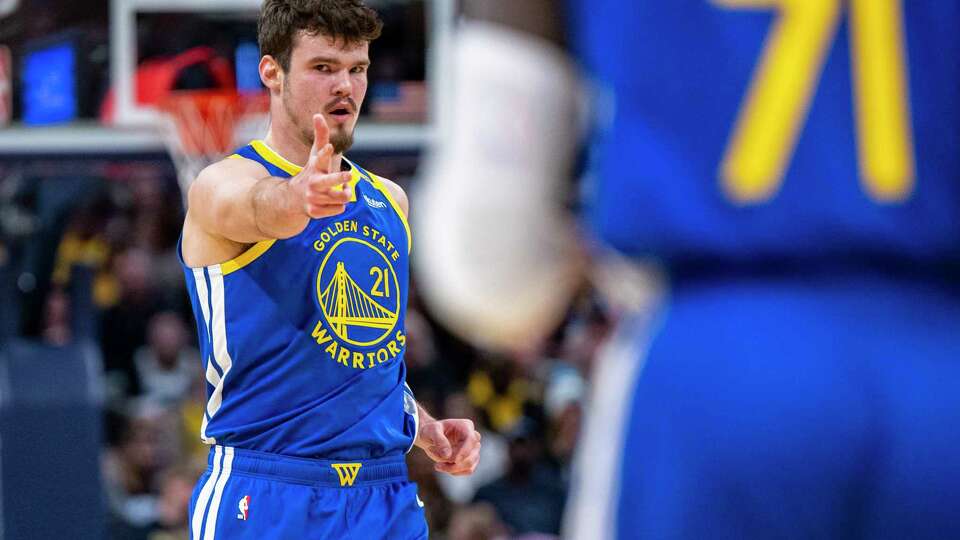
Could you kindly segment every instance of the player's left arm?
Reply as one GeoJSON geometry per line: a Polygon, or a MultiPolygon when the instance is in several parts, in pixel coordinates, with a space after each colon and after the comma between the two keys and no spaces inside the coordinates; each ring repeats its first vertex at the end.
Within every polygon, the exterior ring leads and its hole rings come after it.
{"type": "Polygon", "coordinates": [[[480,456],[481,436],[470,419],[452,419],[438,420],[432,417],[423,407],[417,404],[420,425],[415,445],[423,450],[435,463],[435,470],[457,476],[468,475],[472,474],[478,465],[480,456]]]}
{"type": "Polygon", "coordinates": [[[388,179],[378,176],[377,178],[381,181],[402,211],[405,219],[409,216],[409,203],[408,198],[404,190],[396,183],[388,179]]]}
{"type": "MultiPolygon", "coordinates": [[[[471,475],[478,465],[480,456],[481,436],[470,419],[451,419],[437,420],[418,403],[419,428],[414,445],[422,449],[435,464],[435,470],[457,476],[471,475]]],[[[406,217],[409,215],[409,202],[404,190],[397,184],[381,177],[381,180],[406,217]]]]}
{"type": "MultiPolygon", "coordinates": [[[[469,475],[474,472],[479,462],[479,457],[481,434],[476,430],[472,421],[468,419],[450,419],[438,420],[434,418],[418,403],[419,430],[414,445],[422,449],[436,464],[435,470],[457,476],[469,475]]],[[[404,190],[396,183],[382,177],[378,177],[407,218],[409,212],[409,202],[404,190]]]]}

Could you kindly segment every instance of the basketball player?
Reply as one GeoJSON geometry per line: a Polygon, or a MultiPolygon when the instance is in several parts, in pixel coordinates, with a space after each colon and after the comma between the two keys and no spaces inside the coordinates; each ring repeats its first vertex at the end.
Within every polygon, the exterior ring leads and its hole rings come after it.
{"type": "Polygon", "coordinates": [[[203,171],[191,186],[180,251],[199,332],[209,397],[200,434],[211,447],[208,470],[199,480],[190,504],[192,539],[427,538],[427,525],[415,485],[407,480],[404,454],[415,445],[424,450],[442,473],[471,474],[477,464],[480,438],[469,420],[435,420],[418,405],[405,382],[404,353],[410,232],[406,222],[407,200],[399,186],[345,159],[367,88],[368,45],[382,30],[378,16],[358,0],[266,0],[259,15],[260,75],[270,94],[270,132],[203,171]]]}
{"type": "MultiPolygon", "coordinates": [[[[590,139],[585,221],[598,238],[631,257],[658,257],[671,280],[668,294],[652,326],[627,321],[595,376],[592,413],[583,442],[566,534],[569,538],[720,539],[917,539],[960,538],[956,507],[960,496],[960,246],[960,68],[960,38],[949,21],[960,20],[960,3],[935,0],[669,0],[575,0],[564,2],[572,49],[596,88],[589,101],[598,113],[590,139]]],[[[466,3],[477,17],[461,31],[454,76],[456,115],[437,157],[422,219],[426,284],[450,317],[500,343],[541,328],[561,287],[544,286],[551,276],[564,276],[571,238],[564,230],[556,195],[572,189],[562,181],[576,132],[563,126],[573,105],[572,64],[558,47],[560,2],[485,0],[466,3]],[[513,290],[535,291],[521,309],[508,302],[513,290]],[[475,222],[454,221],[466,212],[475,222]],[[481,252],[485,265],[468,258],[481,252]],[[515,208],[524,216],[504,219],[515,208]]]]}

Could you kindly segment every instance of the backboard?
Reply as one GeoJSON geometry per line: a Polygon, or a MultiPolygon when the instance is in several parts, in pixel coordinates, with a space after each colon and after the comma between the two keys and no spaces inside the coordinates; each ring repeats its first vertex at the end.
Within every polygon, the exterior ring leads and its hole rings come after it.
{"type": "MultiPolygon", "coordinates": [[[[145,107],[137,104],[135,82],[139,55],[138,46],[138,30],[141,26],[141,17],[159,14],[189,14],[199,17],[231,19],[255,27],[256,16],[263,0],[112,0],[110,31],[111,77],[115,93],[115,123],[122,126],[155,125],[159,120],[159,113],[152,107],[145,107]]],[[[177,32],[177,28],[172,28],[170,32],[177,32]]]]}

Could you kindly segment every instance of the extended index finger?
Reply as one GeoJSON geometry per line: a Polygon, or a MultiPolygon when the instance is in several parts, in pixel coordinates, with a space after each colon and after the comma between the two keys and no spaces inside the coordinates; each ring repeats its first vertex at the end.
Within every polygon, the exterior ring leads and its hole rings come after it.
{"type": "Polygon", "coordinates": [[[329,129],[322,113],[313,115],[314,129],[314,137],[313,145],[311,149],[311,156],[319,154],[324,147],[329,141],[329,129]]]}

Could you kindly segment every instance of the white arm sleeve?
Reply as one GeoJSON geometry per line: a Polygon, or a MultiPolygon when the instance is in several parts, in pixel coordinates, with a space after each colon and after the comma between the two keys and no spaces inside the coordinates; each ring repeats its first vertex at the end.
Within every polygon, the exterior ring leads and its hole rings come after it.
{"type": "Polygon", "coordinates": [[[498,348],[519,346],[554,329],[580,281],[581,254],[571,217],[562,204],[573,184],[570,175],[580,125],[577,106],[578,86],[572,63],[560,49],[546,42],[497,25],[473,22],[465,24],[457,35],[453,69],[452,93],[442,111],[435,149],[426,165],[414,212],[420,289],[429,306],[451,329],[478,344],[498,348]]]}

